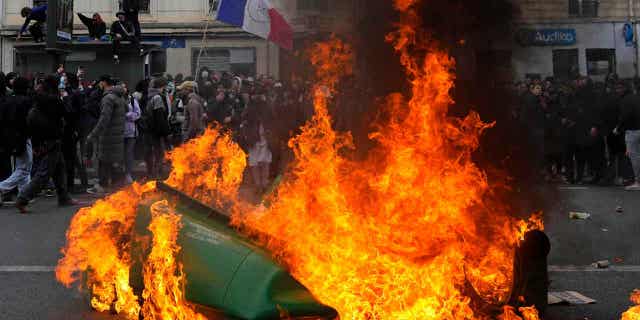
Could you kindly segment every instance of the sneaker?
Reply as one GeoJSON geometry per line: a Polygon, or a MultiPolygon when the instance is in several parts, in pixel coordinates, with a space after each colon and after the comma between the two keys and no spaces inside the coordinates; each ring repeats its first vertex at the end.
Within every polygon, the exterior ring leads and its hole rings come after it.
{"type": "Polygon", "coordinates": [[[626,191],[640,191],[640,183],[635,183],[631,185],[626,187],[625,188],[626,191]]]}
{"type": "Polygon", "coordinates": [[[96,184],[94,187],[86,189],[87,193],[95,195],[102,195],[106,194],[106,190],[102,187],[100,185],[96,184]]]}

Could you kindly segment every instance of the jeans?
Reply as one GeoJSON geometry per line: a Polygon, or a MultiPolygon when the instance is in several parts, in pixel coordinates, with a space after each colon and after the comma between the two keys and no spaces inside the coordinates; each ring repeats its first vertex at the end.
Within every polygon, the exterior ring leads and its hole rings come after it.
{"type": "Polygon", "coordinates": [[[631,131],[626,131],[625,139],[627,148],[633,169],[636,183],[640,183],[640,130],[635,130],[631,131]]]}
{"type": "Polygon", "coordinates": [[[49,150],[34,157],[34,173],[31,180],[18,195],[17,203],[21,205],[27,205],[29,201],[47,185],[50,179],[53,179],[57,194],[59,204],[67,203],[71,200],[66,187],[66,172],[64,159],[59,142],[57,145],[50,147],[49,150]]]}
{"type": "Polygon", "coordinates": [[[136,138],[125,138],[125,173],[130,176],[132,175],[134,163],[135,150],[136,142],[136,138]]]}
{"type": "Polygon", "coordinates": [[[0,183],[0,193],[5,193],[10,191],[18,187],[19,192],[22,192],[25,186],[32,180],[30,175],[33,163],[33,157],[31,141],[27,139],[26,151],[22,154],[15,157],[15,169],[10,177],[0,183]]]}

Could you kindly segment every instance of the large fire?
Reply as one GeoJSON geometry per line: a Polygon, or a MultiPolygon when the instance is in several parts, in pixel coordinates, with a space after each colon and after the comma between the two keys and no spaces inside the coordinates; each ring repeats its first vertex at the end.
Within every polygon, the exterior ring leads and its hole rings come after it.
{"type": "MultiPolygon", "coordinates": [[[[295,154],[295,160],[266,208],[255,209],[237,196],[246,164],[246,156],[229,135],[214,128],[168,155],[174,166],[166,183],[212,206],[227,208],[242,231],[260,236],[260,241],[322,302],[335,308],[343,319],[473,319],[538,320],[536,308],[527,307],[477,311],[473,305],[476,296],[492,305],[503,305],[511,299],[514,251],[525,230],[542,227],[540,220],[516,221],[496,200],[486,174],[470,159],[483,132],[490,127],[475,112],[462,119],[448,117],[447,113],[453,102],[450,94],[454,79],[454,60],[423,32],[416,11],[417,0],[398,0],[394,2],[402,18],[397,31],[388,36],[406,70],[412,90],[408,97],[398,94],[390,95],[383,110],[389,117],[374,124],[370,137],[377,144],[363,161],[349,156],[355,147],[349,134],[334,131],[328,107],[337,91],[340,78],[352,72],[353,53],[348,45],[336,39],[315,45],[311,61],[316,68],[318,81],[314,89],[314,116],[289,143],[295,154]]],[[[150,229],[153,234],[151,250],[143,268],[145,287],[142,297],[137,297],[129,285],[129,250],[136,207],[146,193],[154,193],[155,185],[134,186],[80,211],[71,224],[57,273],[58,280],[69,286],[80,279],[80,273],[86,272],[87,284],[93,295],[92,306],[101,311],[114,310],[130,319],[193,319],[199,317],[186,302],[182,290],[184,276],[176,255],[180,248],[175,242],[181,219],[166,201],[153,204],[150,229]]]]}
{"type": "Polygon", "coordinates": [[[187,304],[183,291],[185,279],[181,263],[176,261],[176,254],[181,250],[177,243],[178,232],[180,228],[180,216],[174,213],[166,200],[153,203],[151,208],[152,220],[148,228],[153,234],[153,242],[151,251],[144,266],[144,282],[145,288],[142,294],[145,302],[142,311],[144,319],[157,320],[171,319],[176,320],[205,320],[205,317],[197,313],[187,304]]]}
{"type": "Polygon", "coordinates": [[[630,298],[630,300],[636,305],[632,307],[627,311],[622,314],[622,319],[620,320],[640,320],[640,290],[636,289],[632,294],[630,298]]]}
{"type": "MultiPolygon", "coordinates": [[[[396,8],[403,14],[399,30],[387,37],[400,56],[412,86],[411,96],[392,95],[386,103],[390,119],[383,123],[377,123],[371,136],[378,144],[365,161],[350,160],[346,155],[353,146],[348,135],[338,133],[333,130],[327,107],[339,77],[350,71],[351,53],[347,46],[338,41],[315,45],[312,61],[318,71],[319,84],[315,88],[315,116],[290,143],[297,159],[292,168],[293,178],[282,184],[266,213],[248,214],[238,219],[243,226],[269,236],[264,244],[289,267],[292,273],[323,302],[336,308],[344,319],[479,319],[487,316],[473,312],[469,292],[464,292],[465,285],[470,282],[483,298],[493,303],[507,302],[511,288],[513,254],[519,235],[517,221],[491,204],[491,190],[485,174],[471,161],[471,154],[478,146],[480,134],[491,125],[483,123],[475,112],[463,119],[448,118],[447,112],[452,103],[450,92],[453,86],[453,60],[422,33],[415,9],[416,1],[396,1],[396,8]]],[[[535,311],[524,309],[526,319],[535,319],[535,311]]]]}
{"type": "Polygon", "coordinates": [[[62,251],[64,257],[60,260],[56,270],[56,279],[68,287],[82,279],[82,273],[86,272],[86,286],[92,294],[91,306],[99,311],[108,311],[113,309],[117,313],[125,315],[129,319],[137,319],[140,309],[138,299],[129,284],[129,268],[131,264],[130,249],[132,231],[136,215],[137,207],[144,194],[155,189],[155,184],[151,183],[144,186],[135,185],[96,202],[91,208],[83,208],[75,215],[67,232],[67,244],[62,251]]]}

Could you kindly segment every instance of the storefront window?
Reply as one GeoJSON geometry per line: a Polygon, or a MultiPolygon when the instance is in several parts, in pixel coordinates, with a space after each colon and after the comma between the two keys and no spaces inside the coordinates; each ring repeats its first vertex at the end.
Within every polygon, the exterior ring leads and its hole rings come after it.
{"type": "Polygon", "coordinates": [[[255,76],[256,72],[256,55],[255,48],[206,48],[200,52],[200,48],[194,48],[192,54],[192,70],[193,74],[197,74],[198,65],[201,70],[204,66],[205,67],[212,71],[218,71],[222,72],[226,71],[234,73],[255,76]]]}
{"type": "Polygon", "coordinates": [[[615,49],[586,49],[587,72],[589,76],[606,76],[607,74],[614,73],[616,69],[616,58],[615,49]]]}
{"type": "MultiPolygon", "coordinates": [[[[140,0],[140,10],[139,12],[143,14],[149,14],[150,12],[150,4],[151,0],[140,0]]],[[[122,9],[122,0],[119,0],[119,9],[122,9]]]]}
{"type": "Polygon", "coordinates": [[[554,75],[557,79],[564,80],[572,79],[576,78],[579,74],[579,68],[578,49],[559,49],[557,50],[553,50],[553,65],[554,75]]]}

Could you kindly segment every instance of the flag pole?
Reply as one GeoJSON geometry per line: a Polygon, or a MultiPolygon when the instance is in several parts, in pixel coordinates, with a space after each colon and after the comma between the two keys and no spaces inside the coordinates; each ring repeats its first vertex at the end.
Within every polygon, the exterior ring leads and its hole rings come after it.
{"type": "Polygon", "coordinates": [[[266,45],[266,50],[267,50],[266,54],[267,66],[267,76],[269,77],[271,76],[270,55],[270,44],[268,39],[265,39],[266,45]]]}

